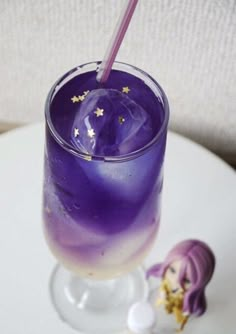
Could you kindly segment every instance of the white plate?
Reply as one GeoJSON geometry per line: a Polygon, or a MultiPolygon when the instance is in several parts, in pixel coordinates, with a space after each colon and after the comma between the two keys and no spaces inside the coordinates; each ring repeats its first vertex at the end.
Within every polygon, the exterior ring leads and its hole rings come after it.
{"type": "MultiPolygon", "coordinates": [[[[1,226],[0,241],[0,334],[40,334],[44,333],[71,334],[76,332],[59,320],[51,304],[48,292],[48,281],[55,262],[44,241],[41,228],[41,197],[43,162],[43,154],[44,132],[43,125],[39,124],[16,130],[4,135],[0,136],[0,222],[1,226]]],[[[235,257],[236,245],[236,175],[234,171],[218,158],[203,148],[182,137],[169,132],[166,159],[165,178],[163,202],[163,212],[160,231],[154,248],[147,260],[148,264],[161,261],[170,248],[177,242],[186,238],[201,238],[211,245],[216,255],[217,263],[214,277],[207,290],[209,306],[206,314],[200,318],[189,323],[184,333],[199,334],[231,334],[235,333],[235,321],[236,299],[234,295],[236,285],[235,281],[236,273],[235,257]]]]}

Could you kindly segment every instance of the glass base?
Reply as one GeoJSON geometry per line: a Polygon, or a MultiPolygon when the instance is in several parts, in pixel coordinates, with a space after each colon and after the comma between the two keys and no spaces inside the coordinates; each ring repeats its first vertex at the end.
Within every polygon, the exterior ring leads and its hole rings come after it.
{"type": "Polygon", "coordinates": [[[128,311],[131,305],[136,302],[147,298],[148,294],[148,284],[145,278],[145,273],[142,268],[138,268],[134,271],[124,276],[110,280],[98,281],[80,278],[62,267],[58,265],[55,269],[52,275],[50,285],[51,298],[60,318],[82,334],[108,334],[118,333],[126,328],[128,311]]]}

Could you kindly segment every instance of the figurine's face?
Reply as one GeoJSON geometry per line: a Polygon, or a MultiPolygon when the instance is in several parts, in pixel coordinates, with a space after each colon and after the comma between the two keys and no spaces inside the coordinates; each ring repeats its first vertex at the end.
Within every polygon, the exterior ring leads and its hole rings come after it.
{"type": "Polygon", "coordinates": [[[184,288],[184,291],[187,291],[191,286],[191,282],[189,276],[188,270],[187,269],[186,276],[185,278],[184,276],[183,284],[183,288],[181,286],[179,282],[179,278],[181,266],[181,260],[177,260],[171,263],[171,264],[166,271],[164,277],[168,282],[169,286],[173,293],[174,292],[179,292],[180,290],[184,288]]]}

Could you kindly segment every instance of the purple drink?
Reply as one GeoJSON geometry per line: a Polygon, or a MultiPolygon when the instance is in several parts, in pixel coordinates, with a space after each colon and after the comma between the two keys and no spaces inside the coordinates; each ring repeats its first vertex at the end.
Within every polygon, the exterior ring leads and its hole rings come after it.
{"type": "Polygon", "coordinates": [[[68,73],[56,83],[49,94],[46,105],[45,179],[44,186],[44,224],[47,241],[53,253],[66,267],[82,276],[96,278],[110,278],[130,270],[141,262],[154,242],[160,221],[160,204],[163,176],[162,172],[168,119],[168,104],[164,93],[157,83],[145,73],[126,64],[116,63],[106,83],[101,86],[96,80],[96,63],[90,63],[68,73]]]}

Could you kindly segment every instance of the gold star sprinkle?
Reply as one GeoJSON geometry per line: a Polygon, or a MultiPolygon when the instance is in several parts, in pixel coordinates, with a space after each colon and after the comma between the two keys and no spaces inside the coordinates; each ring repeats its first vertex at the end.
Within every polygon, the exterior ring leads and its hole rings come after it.
{"type": "Polygon", "coordinates": [[[71,99],[73,103],[78,102],[79,102],[83,101],[88,94],[89,92],[89,90],[86,91],[85,90],[83,95],[75,96],[74,95],[71,99]]]}
{"type": "Polygon", "coordinates": [[[127,93],[128,94],[130,90],[128,86],[124,87],[123,86],[122,91],[123,93],[127,93]]]}
{"type": "Polygon", "coordinates": [[[118,120],[120,124],[123,124],[125,122],[125,118],[123,116],[119,116],[118,120]]]}
{"type": "Polygon", "coordinates": [[[78,128],[75,128],[74,131],[74,135],[75,139],[79,134],[79,132],[78,128]]]}
{"type": "Polygon", "coordinates": [[[92,159],[92,157],[90,156],[85,156],[84,159],[88,161],[91,161],[92,159]]]}
{"type": "Polygon", "coordinates": [[[79,101],[83,101],[85,98],[85,96],[83,95],[79,96],[78,97],[79,101]]]}
{"type": "Polygon", "coordinates": [[[88,133],[87,131],[89,137],[92,138],[96,135],[95,134],[94,129],[88,129],[88,133]]]}
{"type": "Polygon", "coordinates": [[[79,102],[79,98],[77,96],[73,96],[71,99],[73,103],[78,102],[79,102]]]}
{"type": "Polygon", "coordinates": [[[104,109],[100,109],[98,106],[96,110],[94,113],[95,113],[97,117],[102,116],[103,116],[104,109]]]}

